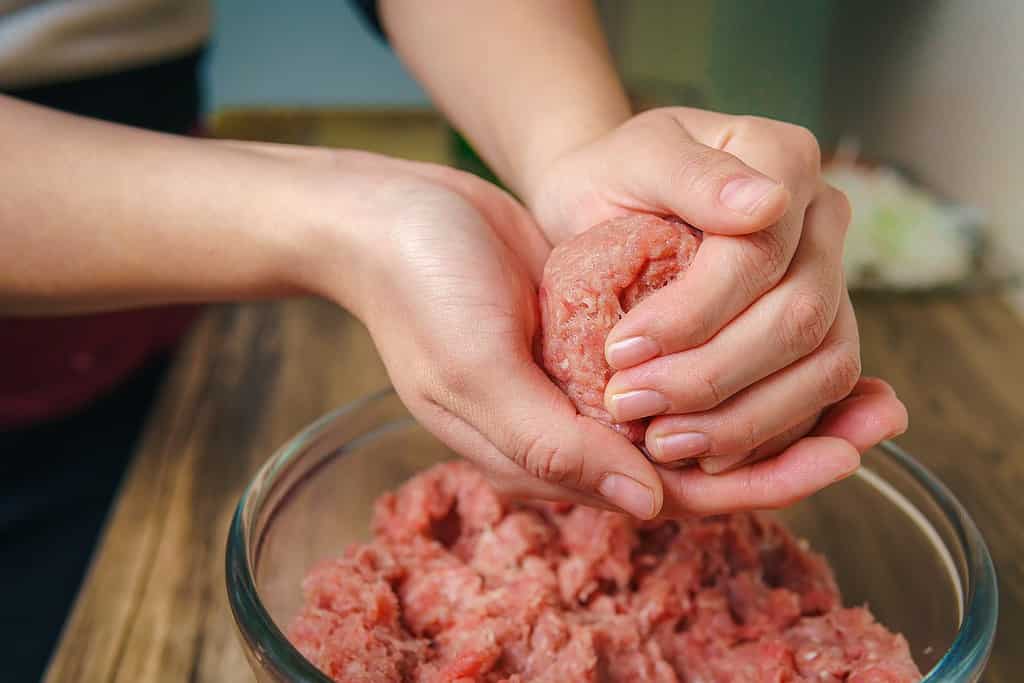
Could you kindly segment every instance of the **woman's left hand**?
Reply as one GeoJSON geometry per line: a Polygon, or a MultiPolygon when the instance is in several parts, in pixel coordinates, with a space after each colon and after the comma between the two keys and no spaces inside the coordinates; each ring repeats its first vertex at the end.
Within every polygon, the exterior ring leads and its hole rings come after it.
{"type": "MultiPolygon", "coordinates": [[[[845,197],[822,181],[818,143],[807,129],[775,121],[682,108],[664,108],[640,114],[610,132],[555,158],[525,189],[524,196],[549,238],[556,243],[608,218],[636,211],[678,216],[705,232],[704,242],[687,274],[633,308],[609,334],[605,355],[616,372],[606,390],[606,409],[620,421],[654,416],[647,434],[647,448],[655,462],[671,465],[699,457],[706,472],[722,472],[750,458],[808,448],[797,441],[810,430],[824,410],[851,396],[861,374],[857,326],[842,275],[842,244],[851,213],[845,197]]],[[[868,426],[854,441],[817,429],[832,441],[816,440],[816,453],[846,458],[906,429],[906,412],[894,393],[871,383],[870,400],[856,403],[868,426]]]]}

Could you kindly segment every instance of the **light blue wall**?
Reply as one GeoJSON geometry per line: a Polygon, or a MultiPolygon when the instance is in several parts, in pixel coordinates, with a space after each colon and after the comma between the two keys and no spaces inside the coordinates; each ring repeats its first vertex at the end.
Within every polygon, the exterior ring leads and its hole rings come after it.
{"type": "Polygon", "coordinates": [[[214,0],[215,14],[214,39],[206,64],[206,109],[211,112],[223,107],[258,105],[291,106],[295,105],[336,106],[380,105],[389,106],[424,104],[428,99],[402,67],[389,48],[369,30],[347,0],[300,0],[296,2],[273,2],[269,0],[214,0]]]}

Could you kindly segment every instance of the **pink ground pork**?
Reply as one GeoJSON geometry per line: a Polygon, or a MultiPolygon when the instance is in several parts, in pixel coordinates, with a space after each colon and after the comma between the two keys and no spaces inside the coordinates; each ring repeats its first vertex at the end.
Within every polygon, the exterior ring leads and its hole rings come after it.
{"type": "Polygon", "coordinates": [[[700,233],[683,224],[645,215],[635,215],[599,224],[553,250],[545,266],[539,298],[542,318],[541,360],[548,373],[575,405],[580,413],[608,424],[635,443],[643,442],[646,425],[644,419],[615,424],[603,406],[603,392],[613,372],[605,360],[604,347],[606,336],[626,312],[652,292],[668,284],[688,268],[700,246],[700,233]]]}
{"type": "Polygon", "coordinates": [[[786,682],[909,683],[921,679],[905,640],[876,623],[866,608],[843,608],[829,566],[769,517],[745,513],[694,521],[642,523],[620,514],[578,506],[537,503],[503,503],[477,470],[467,463],[452,462],[433,467],[377,501],[372,542],[351,547],[343,556],[314,566],[303,583],[305,604],[288,631],[292,643],[335,682],[567,682],[781,683],[786,682]]]}

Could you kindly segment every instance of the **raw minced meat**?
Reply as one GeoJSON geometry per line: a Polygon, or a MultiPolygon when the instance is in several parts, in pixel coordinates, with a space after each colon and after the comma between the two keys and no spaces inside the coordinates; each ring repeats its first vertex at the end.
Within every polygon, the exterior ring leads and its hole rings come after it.
{"type": "Polygon", "coordinates": [[[866,608],[843,608],[829,566],[770,517],[751,513],[682,521],[640,522],[621,514],[565,504],[503,503],[478,471],[467,463],[453,462],[433,467],[377,501],[371,542],[350,547],[341,557],[316,564],[302,584],[306,603],[289,628],[290,639],[305,656],[336,682],[498,683],[655,682],[703,683],[790,682],[902,683],[920,680],[905,640],[876,623],[866,608]]]}
{"type": "Polygon", "coordinates": [[[544,368],[575,405],[580,414],[591,417],[611,426],[635,443],[643,442],[646,420],[614,423],[603,406],[603,393],[613,371],[605,360],[604,347],[607,335],[625,313],[652,292],[671,282],[689,267],[700,244],[700,233],[681,223],[641,214],[609,220],[594,227],[555,248],[546,263],[539,295],[542,327],[540,353],[544,368]]]}

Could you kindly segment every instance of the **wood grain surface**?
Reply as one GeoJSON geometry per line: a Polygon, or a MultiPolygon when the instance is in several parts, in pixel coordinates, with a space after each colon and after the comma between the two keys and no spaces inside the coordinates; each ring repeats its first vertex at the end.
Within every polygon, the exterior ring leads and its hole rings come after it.
{"type": "MultiPolygon", "coordinates": [[[[224,588],[224,545],[229,520],[242,490],[257,468],[281,443],[324,412],[387,385],[387,377],[366,332],[358,322],[326,301],[297,301],[212,307],[180,352],[122,489],[87,579],[48,671],[48,682],[126,683],[139,681],[229,683],[254,680],[238,644],[224,588]]],[[[1024,325],[997,295],[892,297],[874,295],[856,298],[866,372],[890,379],[910,408],[911,430],[898,441],[940,475],[964,503],[988,540],[1001,580],[1001,630],[985,681],[1016,683],[1024,669],[1024,525],[1024,325]]],[[[445,130],[432,115],[399,112],[349,113],[234,113],[217,119],[215,130],[225,137],[361,147],[419,159],[446,160],[445,130]]]]}

